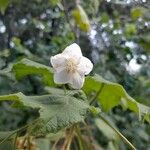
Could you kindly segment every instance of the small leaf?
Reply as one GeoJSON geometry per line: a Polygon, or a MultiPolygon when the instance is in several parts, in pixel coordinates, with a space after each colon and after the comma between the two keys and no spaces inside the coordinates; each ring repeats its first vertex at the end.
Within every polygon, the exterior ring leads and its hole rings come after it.
{"type": "Polygon", "coordinates": [[[148,50],[149,53],[150,51],[150,34],[147,34],[143,35],[141,38],[140,36],[139,43],[139,44],[143,46],[146,50],[148,50]]]}
{"type": "Polygon", "coordinates": [[[62,1],[60,0],[49,0],[50,5],[54,7],[58,6],[56,5],[58,4],[62,1]]]}
{"type": "Polygon", "coordinates": [[[125,29],[125,34],[127,38],[129,38],[135,35],[136,33],[137,35],[137,32],[136,25],[134,24],[129,23],[131,24],[126,24],[125,29]]]}
{"type": "Polygon", "coordinates": [[[79,5],[77,5],[77,7],[73,10],[72,14],[76,23],[82,31],[89,32],[91,28],[90,23],[90,22],[86,13],[83,8],[79,5]]]}
{"type": "Polygon", "coordinates": [[[135,8],[131,9],[131,15],[132,19],[137,20],[135,19],[139,19],[138,18],[143,16],[143,8],[141,7],[133,7],[135,8]]]}
{"type": "Polygon", "coordinates": [[[108,23],[109,19],[109,17],[107,13],[102,13],[101,16],[101,22],[104,23],[108,23]]]}
{"type": "Polygon", "coordinates": [[[18,106],[18,102],[20,102],[19,108],[24,107],[30,107],[34,109],[39,109],[39,112],[40,116],[38,122],[37,122],[30,127],[30,129],[33,135],[40,136],[45,135],[49,133],[56,133],[57,131],[67,127],[73,124],[78,122],[83,121],[86,116],[89,106],[86,101],[78,98],[78,99],[72,96],[68,96],[64,95],[59,96],[58,94],[45,95],[41,96],[25,96],[25,95],[21,93],[16,93],[18,94],[12,94],[8,95],[0,96],[0,101],[7,100],[13,101],[14,102],[14,106],[18,106]]]}
{"type": "Polygon", "coordinates": [[[90,94],[93,92],[98,93],[100,89],[101,89],[101,92],[98,94],[97,99],[98,101],[101,105],[103,109],[103,110],[108,111],[114,107],[118,105],[122,105],[122,100],[121,102],[122,98],[124,102],[123,104],[127,104],[122,106],[126,107],[131,110],[139,114],[139,118],[143,117],[149,122],[150,118],[150,109],[149,107],[139,103],[135,101],[132,97],[128,95],[124,88],[119,84],[111,82],[108,81],[104,79],[101,76],[97,75],[93,76],[95,77],[90,77],[90,76],[86,78],[85,83],[83,89],[83,90],[86,94],[90,94]],[[101,88],[102,86],[103,86],[102,90],[101,88]],[[145,116],[146,116],[148,117],[145,118],[145,116]]]}
{"type": "Polygon", "coordinates": [[[15,77],[19,80],[23,78],[28,75],[36,74],[37,75],[41,75],[44,83],[49,86],[55,85],[53,79],[53,72],[51,68],[46,66],[39,63],[37,63],[27,59],[23,59],[17,63],[13,66],[13,69],[12,69],[15,74],[15,77]]]}

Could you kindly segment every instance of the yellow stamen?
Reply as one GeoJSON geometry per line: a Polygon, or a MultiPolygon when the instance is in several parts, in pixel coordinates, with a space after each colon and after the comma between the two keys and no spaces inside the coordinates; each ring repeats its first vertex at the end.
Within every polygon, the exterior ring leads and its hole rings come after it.
{"type": "Polygon", "coordinates": [[[77,63],[75,59],[71,58],[69,58],[68,60],[67,58],[66,65],[66,69],[68,73],[75,73],[77,69],[77,63]]]}

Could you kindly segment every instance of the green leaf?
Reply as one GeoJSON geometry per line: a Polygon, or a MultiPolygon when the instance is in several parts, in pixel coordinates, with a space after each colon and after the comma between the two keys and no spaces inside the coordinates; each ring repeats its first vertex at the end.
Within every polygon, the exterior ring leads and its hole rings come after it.
{"type": "Polygon", "coordinates": [[[127,38],[130,38],[136,34],[137,34],[137,32],[136,25],[131,23],[129,23],[125,25],[125,34],[127,38]]]}
{"type": "Polygon", "coordinates": [[[65,92],[67,96],[68,95],[71,96],[82,99],[84,100],[88,98],[86,96],[85,93],[81,90],[64,90],[66,89],[63,90],[59,88],[47,87],[45,87],[45,89],[47,92],[47,93],[59,95],[64,95],[65,92]]]}
{"type": "Polygon", "coordinates": [[[143,8],[141,7],[135,7],[131,9],[131,15],[132,19],[137,20],[135,19],[139,19],[138,18],[143,16],[143,8]]]}
{"type": "Polygon", "coordinates": [[[62,1],[60,0],[49,0],[50,5],[54,7],[58,6],[56,5],[58,4],[62,1]]]}
{"type": "Polygon", "coordinates": [[[139,103],[135,101],[132,97],[128,95],[124,88],[119,84],[110,82],[104,79],[100,76],[98,75],[92,76],[94,77],[89,76],[86,78],[85,83],[83,89],[86,94],[90,94],[95,93],[96,96],[97,92],[98,94],[96,97],[98,101],[101,105],[104,111],[108,111],[114,107],[118,105],[124,106],[124,107],[129,109],[139,114],[139,118],[141,119],[142,115],[149,123],[150,115],[150,108],[139,103]],[[102,92],[99,93],[99,91],[100,91],[102,92]],[[148,117],[145,117],[146,116],[148,117]]]}
{"type": "Polygon", "coordinates": [[[91,28],[90,23],[90,22],[86,13],[83,8],[79,5],[77,5],[77,7],[73,10],[72,14],[76,23],[82,31],[89,32],[91,28]]]}
{"type": "Polygon", "coordinates": [[[109,17],[107,13],[102,13],[101,16],[101,22],[104,23],[108,23],[109,19],[109,17]]]}
{"type": "Polygon", "coordinates": [[[34,62],[30,60],[26,59],[23,59],[17,63],[13,66],[13,69],[12,69],[15,74],[15,77],[19,80],[23,78],[28,75],[36,74],[37,75],[41,75],[44,83],[45,84],[49,86],[53,86],[55,85],[53,79],[53,72],[51,68],[36,62],[34,62]]]}
{"type": "Polygon", "coordinates": [[[148,50],[149,53],[150,51],[150,34],[147,34],[143,35],[141,38],[140,36],[139,43],[139,44],[143,46],[146,50],[148,50]]]}
{"type": "Polygon", "coordinates": [[[10,0],[0,0],[0,10],[3,15],[5,11],[5,10],[9,4],[10,0]]]}
{"type": "Polygon", "coordinates": [[[45,95],[41,96],[25,96],[25,95],[21,93],[16,93],[18,94],[12,94],[8,95],[0,96],[0,101],[3,100],[7,100],[14,101],[14,106],[24,107],[24,106],[33,108],[34,109],[39,109],[39,112],[40,116],[38,121],[31,127],[30,128],[33,135],[40,136],[45,135],[49,133],[54,133],[60,130],[73,124],[84,120],[85,117],[89,106],[86,101],[82,99],[78,99],[72,96],[67,95],[63,95],[59,96],[58,94],[45,95]],[[18,102],[20,102],[20,105],[18,105],[18,102]]]}

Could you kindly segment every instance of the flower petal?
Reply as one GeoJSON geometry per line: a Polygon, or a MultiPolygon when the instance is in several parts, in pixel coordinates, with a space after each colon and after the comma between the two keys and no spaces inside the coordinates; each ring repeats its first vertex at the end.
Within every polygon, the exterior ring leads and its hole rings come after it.
{"type": "Polygon", "coordinates": [[[62,67],[64,67],[66,63],[66,57],[65,56],[61,54],[57,54],[57,55],[51,57],[50,60],[51,63],[55,70],[57,70],[57,68],[62,67]]]}
{"type": "Polygon", "coordinates": [[[63,70],[62,70],[59,72],[55,72],[54,75],[54,82],[57,84],[62,84],[69,83],[70,79],[70,76],[65,69],[63,70]]]}
{"type": "Polygon", "coordinates": [[[84,76],[83,76],[76,72],[77,73],[75,73],[71,76],[70,85],[72,88],[77,89],[81,89],[83,85],[85,80],[84,76]]]}
{"type": "Polygon", "coordinates": [[[78,72],[83,75],[87,75],[88,74],[92,71],[93,67],[93,65],[91,61],[87,58],[86,57],[82,57],[80,60],[80,62],[78,66],[78,72]]]}
{"type": "Polygon", "coordinates": [[[79,45],[78,45],[75,43],[71,44],[71,45],[66,47],[62,54],[66,55],[75,59],[80,59],[78,58],[82,57],[82,53],[80,48],[79,45]]]}

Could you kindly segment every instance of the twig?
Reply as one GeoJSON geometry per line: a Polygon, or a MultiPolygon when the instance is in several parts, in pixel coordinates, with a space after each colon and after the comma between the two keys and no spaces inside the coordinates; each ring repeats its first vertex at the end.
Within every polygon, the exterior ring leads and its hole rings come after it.
{"type": "Polygon", "coordinates": [[[77,138],[79,144],[79,148],[80,150],[84,150],[83,139],[79,128],[77,124],[76,128],[77,138]]]}

